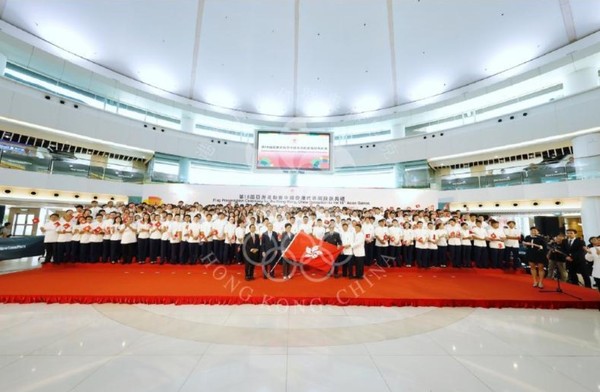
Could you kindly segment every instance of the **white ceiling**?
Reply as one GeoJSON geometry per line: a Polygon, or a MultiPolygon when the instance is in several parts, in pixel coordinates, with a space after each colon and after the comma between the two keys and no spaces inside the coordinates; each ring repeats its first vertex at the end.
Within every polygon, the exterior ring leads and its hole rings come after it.
{"type": "MultiPolygon", "coordinates": [[[[123,75],[181,96],[221,107],[256,113],[287,116],[325,116],[355,113],[391,107],[462,87],[553,51],[600,29],[600,0],[234,0],[0,0],[0,19],[59,47],[123,75]]],[[[29,65],[26,55],[14,60],[29,65]]]]}

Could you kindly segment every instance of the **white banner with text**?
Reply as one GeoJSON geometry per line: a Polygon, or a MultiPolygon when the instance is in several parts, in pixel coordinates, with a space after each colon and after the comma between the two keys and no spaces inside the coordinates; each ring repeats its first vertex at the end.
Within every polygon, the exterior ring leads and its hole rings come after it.
{"type": "Polygon", "coordinates": [[[252,204],[256,203],[295,206],[309,206],[313,205],[332,206],[345,206],[355,208],[386,207],[394,207],[418,209],[429,208],[437,208],[438,202],[437,192],[432,190],[359,188],[321,188],[299,187],[238,186],[171,184],[148,184],[143,187],[145,200],[167,203],[176,203],[181,200],[188,204],[198,202],[203,205],[210,204],[222,204],[237,203],[252,204]]]}

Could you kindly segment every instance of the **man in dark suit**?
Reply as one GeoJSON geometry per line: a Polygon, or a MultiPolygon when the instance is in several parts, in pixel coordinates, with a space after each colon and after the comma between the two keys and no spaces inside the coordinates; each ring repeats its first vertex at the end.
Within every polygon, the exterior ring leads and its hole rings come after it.
{"type": "MultiPolygon", "coordinates": [[[[325,233],[323,237],[323,241],[333,245],[337,247],[341,247],[343,243],[341,237],[339,233],[335,231],[335,223],[329,223],[329,230],[325,233]]],[[[336,279],[338,276],[338,268],[341,264],[345,277],[347,274],[348,263],[345,260],[347,259],[339,255],[334,264],[333,275],[336,279]]]]}
{"type": "MultiPolygon", "coordinates": [[[[281,238],[281,249],[283,253],[289,246],[293,239],[295,235],[291,231],[292,224],[286,222],[285,226],[285,230],[281,238]]],[[[283,270],[283,279],[286,280],[291,278],[290,273],[291,262],[284,258],[282,258],[283,270]]]]}
{"type": "Polygon", "coordinates": [[[262,234],[261,239],[262,269],[263,267],[263,278],[267,280],[267,274],[274,278],[274,271],[270,271],[278,258],[279,248],[279,242],[277,237],[277,233],[273,231],[273,224],[269,222],[267,225],[267,231],[262,234]]]}
{"type": "Polygon", "coordinates": [[[576,237],[576,230],[570,229],[566,231],[568,237],[562,242],[560,250],[567,255],[566,258],[568,273],[568,282],[574,284],[579,284],[579,280],[577,274],[581,274],[584,281],[585,287],[591,288],[591,281],[584,259],[586,251],[585,244],[582,240],[576,237]]]}
{"type": "Polygon", "coordinates": [[[255,265],[260,264],[260,240],[259,236],[256,232],[256,226],[252,223],[249,228],[250,232],[244,236],[243,251],[243,255],[245,267],[245,280],[254,280],[254,273],[255,265]]]}

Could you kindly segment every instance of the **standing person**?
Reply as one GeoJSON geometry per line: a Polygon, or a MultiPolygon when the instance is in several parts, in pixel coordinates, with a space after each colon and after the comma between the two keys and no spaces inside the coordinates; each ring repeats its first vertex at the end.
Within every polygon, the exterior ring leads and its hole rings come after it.
{"type": "Polygon", "coordinates": [[[326,228],[323,224],[323,223],[322,219],[317,219],[316,223],[313,229],[312,235],[318,239],[323,239],[324,236],[326,232],[326,228]]]}
{"type": "Polygon", "coordinates": [[[403,261],[405,266],[411,268],[414,260],[414,246],[415,248],[414,241],[415,237],[414,236],[414,231],[411,227],[410,222],[405,222],[404,225],[402,247],[403,252],[402,255],[403,261]]]}
{"type": "Polygon", "coordinates": [[[503,229],[499,227],[499,222],[495,220],[490,220],[490,226],[487,231],[487,236],[486,240],[489,241],[489,250],[490,256],[491,268],[498,269],[502,267],[501,263],[504,259],[503,255],[504,251],[504,242],[506,239],[503,229]]]}
{"type": "Polygon", "coordinates": [[[79,218],[75,218],[76,223],[73,227],[73,234],[71,240],[71,250],[73,257],[73,262],[81,262],[80,258],[80,248],[81,232],[82,228],[86,221],[86,219],[82,216],[79,218]]]}
{"type": "Polygon", "coordinates": [[[547,256],[548,260],[548,276],[551,280],[553,278],[555,270],[557,269],[559,273],[559,279],[564,282],[566,282],[568,276],[566,268],[566,256],[560,249],[561,245],[565,239],[565,235],[562,233],[558,233],[550,243],[548,243],[548,247],[549,251],[547,256]]]}
{"type": "Polygon", "coordinates": [[[116,216],[116,212],[112,211],[104,213],[103,226],[103,230],[104,234],[102,244],[102,252],[101,257],[103,263],[108,263],[110,256],[110,245],[111,229],[113,225],[114,220],[116,216]]]}
{"type": "Polygon", "coordinates": [[[600,292],[600,237],[593,237],[589,240],[593,246],[588,249],[586,249],[585,260],[593,263],[592,276],[595,282],[596,287],[600,292]]]}
{"type": "Polygon", "coordinates": [[[364,264],[368,266],[372,265],[374,258],[375,238],[374,236],[375,232],[375,228],[373,224],[374,218],[372,217],[366,217],[363,225],[362,226],[362,230],[365,235],[365,252],[366,256],[365,257],[364,264]]]}
{"type": "Polygon", "coordinates": [[[56,243],[58,236],[57,229],[57,225],[59,218],[59,214],[54,213],[49,216],[49,221],[44,224],[40,229],[44,236],[44,244],[45,248],[44,263],[54,262],[54,257],[56,250],[56,243]]]}
{"type": "Polygon", "coordinates": [[[273,231],[273,224],[268,221],[266,228],[267,230],[262,234],[260,244],[261,253],[262,257],[263,279],[267,279],[267,276],[274,277],[275,273],[272,270],[273,264],[277,261],[279,245],[277,235],[277,233],[273,231]]]}
{"type": "Polygon", "coordinates": [[[444,222],[438,222],[435,226],[435,230],[437,237],[437,246],[438,248],[436,256],[436,265],[444,268],[447,267],[448,253],[448,233],[444,226],[444,222]]]}
{"type": "Polygon", "coordinates": [[[224,229],[227,222],[225,219],[225,215],[222,211],[218,213],[218,218],[213,222],[212,229],[214,233],[213,242],[213,251],[219,263],[222,264],[224,263],[224,258],[225,236],[224,229]]]}
{"type": "Polygon", "coordinates": [[[423,228],[423,223],[420,219],[416,224],[416,228],[414,229],[415,247],[415,259],[416,263],[419,268],[424,268],[426,265],[426,261],[428,245],[428,240],[429,234],[427,230],[423,228]]]}
{"type": "Polygon", "coordinates": [[[56,260],[57,264],[66,262],[70,262],[72,260],[71,247],[72,232],[73,228],[72,226],[74,223],[72,212],[72,210],[67,210],[64,217],[59,220],[59,224],[57,228],[58,238],[57,237],[56,260]]]}
{"type": "Polygon", "coordinates": [[[516,228],[516,223],[513,221],[508,221],[507,223],[508,227],[504,229],[505,237],[506,237],[505,244],[505,254],[504,252],[505,268],[509,269],[511,264],[514,270],[515,270],[521,266],[520,262],[519,253],[519,243],[521,239],[521,231],[516,228]]]}
{"type": "Polygon", "coordinates": [[[161,232],[161,237],[160,260],[160,264],[163,264],[169,262],[171,252],[170,245],[170,228],[172,224],[173,215],[171,213],[167,213],[164,222],[161,222],[160,230],[161,232]]]}
{"type": "MultiPolygon", "coordinates": [[[[292,226],[289,222],[284,225],[284,231],[281,237],[281,251],[284,252],[289,246],[293,239],[295,235],[291,232],[292,226]]],[[[291,279],[290,271],[291,263],[288,259],[282,257],[283,273],[283,279],[286,280],[291,279]]]]}
{"type": "Polygon", "coordinates": [[[482,220],[477,219],[475,225],[475,227],[471,228],[474,249],[473,250],[473,257],[478,268],[488,268],[488,256],[486,239],[487,237],[487,233],[483,226],[482,220]]]}
{"type": "Polygon", "coordinates": [[[179,253],[179,264],[188,264],[189,260],[189,235],[190,231],[189,229],[191,222],[191,216],[187,214],[183,216],[183,223],[182,221],[179,229],[181,239],[179,253]]]}
{"type": "Polygon", "coordinates": [[[110,255],[109,257],[112,264],[118,263],[121,258],[121,245],[122,235],[120,230],[123,223],[121,216],[116,216],[113,221],[112,226],[108,229],[110,233],[110,255]]]}
{"type": "Polygon", "coordinates": [[[91,256],[91,245],[92,227],[93,223],[92,216],[82,217],[85,222],[80,229],[80,246],[79,261],[83,263],[89,263],[91,256]]]}
{"type": "Polygon", "coordinates": [[[585,244],[582,239],[577,238],[577,231],[573,229],[566,230],[567,238],[562,242],[561,251],[567,255],[566,257],[568,272],[568,282],[572,284],[579,284],[579,280],[577,274],[581,274],[584,281],[585,287],[591,288],[591,281],[586,266],[584,258],[585,252],[585,244]]]}
{"type": "Polygon", "coordinates": [[[526,237],[522,244],[526,246],[526,259],[530,266],[533,283],[533,287],[543,288],[543,281],[545,272],[544,269],[547,259],[546,242],[539,234],[539,230],[535,226],[530,229],[530,235],[526,237]]]}
{"type": "Polygon", "coordinates": [[[137,239],[136,235],[137,231],[137,224],[134,220],[131,214],[123,217],[123,223],[120,227],[121,239],[121,246],[123,257],[123,264],[131,264],[134,257],[136,253],[136,247],[137,239]]]}
{"type": "Polygon", "coordinates": [[[149,257],[151,265],[157,262],[160,252],[161,242],[162,233],[160,229],[161,227],[160,216],[157,214],[153,214],[150,226],[149,249],[149,257]]]}
{"type": "Polygon", "coordinates": [[[391,266],[401,267],[402,250],[403,230],[399,223],[397,219],[391,219],[391,227],[388,228],[389,238],[389,255],[391,258],[391,266]]]}
{"type": "Polygon", "coordinates": [[[95,263],[99,262],[103,249],[103,245],[104,231],[105,227],[103,224],[103,214],[97,214],[95,220],[92,224],[91,228],[90,247],[90,262],[95,263]]]}
{"type": "Polygon", "coordinates": [[[375,253],[374,257],[378,266],[390,266],[387,261],[389,242],[389,236],[388,229],[385,224],[386,223],[385,219],[381,218],[378,222],[378,226],[374,229],[375,243],[375,253]]]}
{"type": "Polygon", "coordinates": [[[150,242],[150,233],[152,226],[149,214],[145,213],[142,218],[138,225],[137,230],[137,262],[143,265],[148,257],[148,253],[150,242]]]}
{"type": "Polygon", "coordinates": [[[189,256],[190,264],[194,265],[198,262],[200,255],[200,230],[201,226],[200,221],[200,215],[195,215],[192,222],[189,226],[188,244],[189,248],[189,256]]]}
{"type": "Polygon", "coordinates": [[[365,235],[362,231],[362,226],[358,221],[354,227],[355,232],[354,239],[351,248],[353,255],[353,259],[349,271],[349,279],[363,279],[364,275],[365,251],[365,235]]]}
{"type": "Polygon", "coordinates": [[[428,222],[426,231],[427,233],[427,249],[426,249],[424,266],[427,268],[434,266],[438,266],[436,258],[438,249],[437,240],[438,242],[437,235],[437,231],[435,230],[434,223],[430,221],[428,222]]]}
{"type": "Polygon", "coordinates": [[[472,250],[473,232],[469,229],[469,225],[466,221],[461,224],[460,236],[461,240],[461,246],[462,266],[469,268],[473,267],[472,266],[472,254],[473,254],[472,250]]]}
{"type": "Polygon", "coordinates": [[[246,232],[245,227],[244,221],[240,218],[237,222],[237,226],[235,230],[235,259],[238,264],[243,264],[244,260],[243,259],[243,243],[246,232]]]}
{"type": "Polygon", "coordinates": [[[182,224],[181,220],[180,215],[175,215],[169,227],[169,240],[171,252],[170,257],[169,264],[179,264],[181,237],[181,230],[182,224]]]}
{"type": "Polygon", "coordinates": [[[201,223],[201,233],[202,231],[201,240],[201,251],[203,260],[214,259],[213,246],[213,242],[214,232],[212,218],[212,213],[207,213],[205,217],[205,221],[201,223]]]}
{"type": "Polygon", "coordinates": [[[461,233],[461,227],[457,223],[455,218],[448,219],[448,226],[447,224],[446,229],[448,240],[448,249],[451,262],[453,267],[458,268],[462,267],[461,252],[462,248],[461,233]]]}
{"type": "Polygon", "coordinates": [[[249,233],[246,234],[244,238],[243,249],[242,253],[244,258],[245,268],[245,281],[254,280],[254,270],[256,265],[260,263],[260,240],[258,235],[256,232],[256,224],[250,224],[249,229],[249,233]]]}
{"type": "MultiPolygon", "coordinates": [[[[336,248],[340,248],[342,245],[342,239],[339,233],[335,229],[335,224],[330,224],[328,230],[323,237],[323,241],[335,246],[336,248]]],[[[342,266],[342,272],[343,276],[347,276],[347,261],[343,254],[339,255],[332,266],[332,270],[328,271],[330,275],[333,274],[334,278],[339,278],[338,269],[341,264],[342,266]]],[[[347,230],[347,223],[342,223],[342,231],[345,225],[347,230]]]]}
{"type": "MultiPolygon", "coordinates": [[[[339,235],[341,239],[341,245],[343,248],[342,252],[338,258],[338,264],[342,264],[342,277],[352,277],[351,270],[353,261],[353,257],[352,246],[354,244],[355,230],[349,228],[348,223],[344,222],[342,225],[342,229],[339,235]]],[[[334,271],[334,276],[337,276],[337,264],[334,271]]]]}
{"type": "Polygon", "coordinates": [[[235,218],[231,215],[224,227],[224,242],[223,263],[230,266],[235,258],[235,243],[236,237],[235,230],[236,232],[235,218]]]}

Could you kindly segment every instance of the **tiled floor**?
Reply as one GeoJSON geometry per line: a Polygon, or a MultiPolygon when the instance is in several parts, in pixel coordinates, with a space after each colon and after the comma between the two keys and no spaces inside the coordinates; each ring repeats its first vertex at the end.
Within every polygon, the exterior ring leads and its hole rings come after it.
{"type": "Polygon", "coordinates": [[[231,306],[65,305],[0,305],[0,391],[128,391],[370,391],[600,391],[600,311],[503,309],[335,307],[331,306],[297,307],[253,305],[231,306]]]}
{"type": "Polygon", "coordinates": [[[596,391],[600,388],[600,311],[560,310],[397,308],[325,307],[316,308],[259,306],[200,306],[54,305],[34,304],[30,305],[0,305],[0,391],[366,391],[596,391]],[[437,319],[436,328],[413,322],[437,319]]]}

